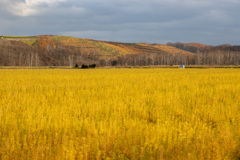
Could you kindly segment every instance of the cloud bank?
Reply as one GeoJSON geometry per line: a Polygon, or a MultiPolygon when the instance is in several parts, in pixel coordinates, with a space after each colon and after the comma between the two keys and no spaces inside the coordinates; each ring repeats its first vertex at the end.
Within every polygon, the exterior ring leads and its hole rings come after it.
{"type": "Polygon", "coordinates": [[[31,35],[48,34],[74,36],[81,38],[90,38],[102,40],[129,42],[147,42],[152,43],[183,42],[196,42],[215,45],[226,43],[240,45],[240,20],[240,0],[181,0],[183,1],[175,0],[107,0],[2,0],[0,3],[0,18],[1,22],[0,29],[3,35],[31,35]]]}

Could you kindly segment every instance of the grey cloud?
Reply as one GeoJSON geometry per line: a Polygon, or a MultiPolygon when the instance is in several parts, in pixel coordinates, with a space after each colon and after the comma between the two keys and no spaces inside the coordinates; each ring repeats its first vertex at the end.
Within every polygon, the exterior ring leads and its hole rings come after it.
{"type": "Polygon", "coordinates": [[[148,42],[152,43],[156,42],[161,43],[181,41],[184,42],[196,42],[214,44],[228,43],[235,44],[239,44],[240,13],[239,9],[240,3],[238,0],[214,0],[210,1],[204,0],[199,1],[195,0],[151,0],[147,1],[143,0],[93,0],[80,0],[57,1],[51,4],[44,1],[35,5],[30,8],[32,12],[38,10],[38,14],[30,14],[24,17],[12,14],[8,9],[10,4],[16,4],[24,1],[11,0],[9,1],[0,2],[0,18],[3,24],[0,28],[4,33],[0,34],[30,35],[35,34],[54,34],[74,36],[81,38],[89,38],[114,41],[135,42],[148,42]],[[7,8],[4,12],[2,8],[7,8]]]}

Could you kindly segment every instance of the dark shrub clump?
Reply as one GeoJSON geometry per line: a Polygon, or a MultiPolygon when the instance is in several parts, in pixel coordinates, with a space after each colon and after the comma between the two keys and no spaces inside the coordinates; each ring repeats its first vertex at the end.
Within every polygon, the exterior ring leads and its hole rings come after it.
{"type": "Polygon", "coordinates": [[[83,64],[81,68],[84,69],[90,68],[89,67],[89,66],[84,64],[83,64]]]}
{"type": "Polygon", "coordinates": [[[88,66],[90,67],[88,68],[96,68],[96,64],[92,64],[88,66]]]}
{"type": "Polygon", "coordinates": [[[116,66],[118,63],[115,59],[112,63],[112,66],[116,66]]]}

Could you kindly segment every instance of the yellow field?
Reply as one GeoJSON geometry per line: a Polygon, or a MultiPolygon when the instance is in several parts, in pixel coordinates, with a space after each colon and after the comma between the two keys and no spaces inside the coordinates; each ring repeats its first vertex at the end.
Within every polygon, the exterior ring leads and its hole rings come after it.
{"type": "Polygon", "coordinates": [[[85,70],[54,70],[0,70],[0,159],[30,160],[39,159],[138,159],[222,159],[235,159],[240,158],[240,69],[234,69],[107,69],[85,70]]]}

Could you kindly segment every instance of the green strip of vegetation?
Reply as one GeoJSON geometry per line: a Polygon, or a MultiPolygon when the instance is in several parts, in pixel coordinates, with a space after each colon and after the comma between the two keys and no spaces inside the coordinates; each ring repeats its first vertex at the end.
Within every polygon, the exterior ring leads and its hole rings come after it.
{"type": "Polygon", "coordinates": [[[9,37],[3,36],[0,38],[9,39],[30,39],[28,38],[36,39],[37,37],[32,36],[34,37],[9,37]]]}
{"type": "Polygon", "coordinates": [[[30,40],[26,41],[28,40],[24,41],[26,40],[22,40],[20,41],[30,46],[37,44],[38,41],[36,40],[30,40]]]}
{"type": "Polygon", "coordinates": [[[74,37],[64,36],[51,36],[53,37],[48,37],[51,39],[57,41],[61,41],[69,39],[78,39],[74,37]]]}

